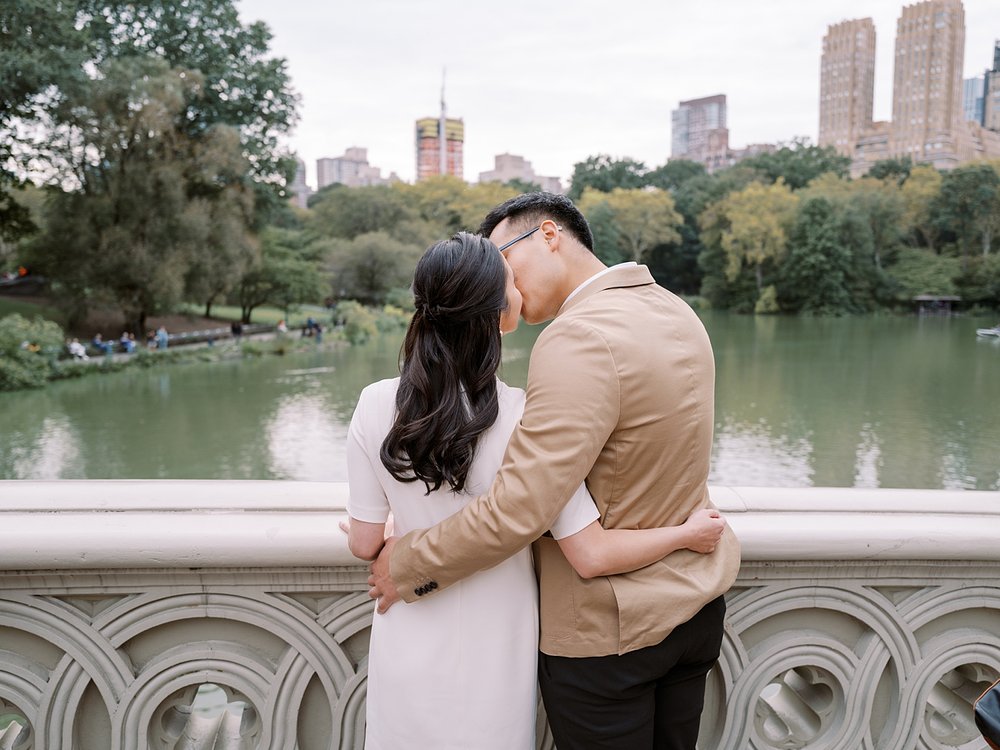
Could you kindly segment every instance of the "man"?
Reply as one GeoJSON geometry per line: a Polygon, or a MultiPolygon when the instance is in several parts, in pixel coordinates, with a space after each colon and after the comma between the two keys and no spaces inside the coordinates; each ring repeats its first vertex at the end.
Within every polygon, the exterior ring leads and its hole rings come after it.
{"type": "Polygon", "coordinates": [[[525,410],[491,490],[436,527],[388,540],[373,568],[371,594],[383,612],[401,596],[408,603],[441,590],[476,571],[493,566],[534,540],[541,599],[540,685],[558,750],[597,748],[695,750],[707,673],[719,656],[725,608],[722,594],[732,585],[739,567],[739,544],[728,528],[714,552],[703,556],[685,549],[633,573],[585,580],[576,575],[551,538],[541,537],[577,487],[585,479],[607,528],[648,528],[682,523],[692,512],[710,505],[707,484],[714,415],[714,362],[709,339],[698,318],[683,301],[655,284],[646,267],[628,263],[608,269],[593,253],[593,236],[582,214],[563,196],[535,192],[513,198],[491,211],[480,229],[505,253],[522,296],[522,316],[528,324],[554,320],[537,340],[530,359],[525,410]]]}

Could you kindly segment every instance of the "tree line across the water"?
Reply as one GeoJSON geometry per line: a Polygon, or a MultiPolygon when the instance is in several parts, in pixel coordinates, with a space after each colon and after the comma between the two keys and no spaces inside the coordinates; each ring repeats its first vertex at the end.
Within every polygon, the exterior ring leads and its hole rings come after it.
{"type": "MultiPolygon", "coordinates": [[[[330,187],[314,195],[307,210],[292,208],[287,190],[295,160],[279,144],[296,120],[297,101],[283,60],[270,55],[270,32],[262,23],[244,24],[229,0],[157,0],[147,3],[87,0],[52,5],[42,0],[13,0],[0,10],[0,272],[21,265],[51,280],[52,297],[66,307],[71,319],[99,306],[119,308],[129,328],[141,333],[148,317],[185,303],[198,303],[209,317],[215,304],[237,304],[247,321],[255,308],[351,299],[370,306],[407,305],[406,290],[416,259],[426,246],[461,229],[474,230],[490,207],[532,185],[466,184],[454,178],[367,188],[330,187]]],[[[697,163],[675,160],[653,169],[631,159],[593,156],[575,165],[570,192],[593,225],[598,255],[608,263],[633,259],[648,264],[660,284],[718,308],[744,312],[840,314],[897,306],[919,294],[960,295],[968,305],[1000,307],[1000,258],[993,248],[1000,230],[1000,167],[976,162],[944,173],[903,159],[878,163],[865,178],[850,180],[848,159],[798,140],[710,175],[697,163]]]]}

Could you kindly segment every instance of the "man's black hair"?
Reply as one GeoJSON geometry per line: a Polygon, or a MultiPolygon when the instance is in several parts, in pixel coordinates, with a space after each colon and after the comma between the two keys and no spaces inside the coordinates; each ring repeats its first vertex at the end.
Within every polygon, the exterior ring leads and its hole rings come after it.
{"type": "Polygon", "coordinates": [[[509,218],[513,228],[519,231],[525,231],[547,219],[554,221],[590,251],[594,251],[593,235],[585,218],[576,206],[564,195],[545,192],[533,192],[516,196],[495,207],[484,219],[478,233],[487,238],[500,222],[509,218]]]}

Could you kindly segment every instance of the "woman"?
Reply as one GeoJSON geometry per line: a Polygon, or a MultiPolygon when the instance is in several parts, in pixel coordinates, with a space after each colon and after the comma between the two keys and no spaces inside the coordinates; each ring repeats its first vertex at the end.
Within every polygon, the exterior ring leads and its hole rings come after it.
{"type": "MultiPolygon", "coordinates": [[[[516,329],[522,301],[509,266],[492,242],[476,235],[461,233],[428,249],[416,266],[413,286],[416,310],[406,335],[401,377],[376,383],[363,390],[348,433],[350,548],[361,559],[373,559],[381,547],[387,518],[391,510],[397,534],[434,525],[489,488],[500,466],[506,444],[523,411],[524,393],[496,379],[501,357],[500,335],[516,329]]],[[[369,661],[366,748],[510,749],[534,748],[538,627],[537,594],[530,551],[525,549],[503,563],[464,580],[414,605],[398,606],[373,621],[369,661]]],[[[722,534],[724,523],[716,510],[701,511],[679,527],[643,530],[604,530],[586,487],[580,487],[549,530],[570,562],[585,579],[641,568],[681,548],[710,553],[722,534]]]]}

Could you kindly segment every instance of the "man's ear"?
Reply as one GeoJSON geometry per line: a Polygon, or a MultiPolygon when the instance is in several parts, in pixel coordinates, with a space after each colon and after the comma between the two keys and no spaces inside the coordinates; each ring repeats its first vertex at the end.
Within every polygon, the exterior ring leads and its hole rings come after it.
{"type": "Polygon", "coordinates": [[[545,241],[548,245],[550,250],[557,250],[560,244],[561,238],[560,228],[556,222],[550,219],[546,219],[540,225],[540,229],[545,241]]]}

